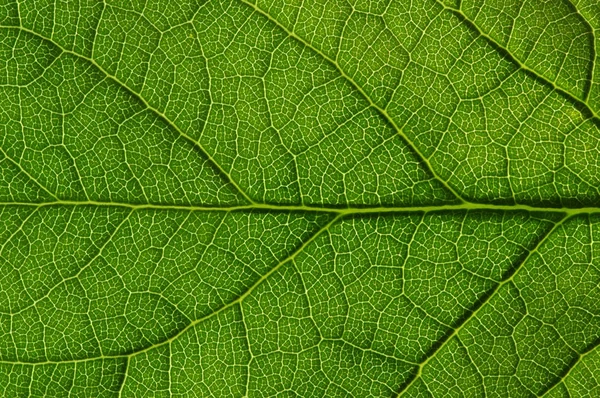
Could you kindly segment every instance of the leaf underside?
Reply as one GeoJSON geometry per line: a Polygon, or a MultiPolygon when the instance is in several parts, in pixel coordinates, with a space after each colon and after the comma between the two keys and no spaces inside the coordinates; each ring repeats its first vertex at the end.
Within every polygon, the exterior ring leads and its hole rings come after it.
{"type": "Polygon", "coordinates": [[[5,397],[260,397],[399,397],[600,397],[600,45],[600,4],[593,0],[238,0],[130,1],[0,0],[0,382],[5,397]]]}

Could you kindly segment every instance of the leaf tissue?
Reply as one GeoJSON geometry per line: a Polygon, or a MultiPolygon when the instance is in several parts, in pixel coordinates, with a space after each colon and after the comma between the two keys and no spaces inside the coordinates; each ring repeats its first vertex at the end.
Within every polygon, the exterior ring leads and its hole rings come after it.
{"type": "Polygon", "coordinates": [[[600,397],[600,2],[587,0],[0,0],[0,389],[4,397],[600,397]]]}

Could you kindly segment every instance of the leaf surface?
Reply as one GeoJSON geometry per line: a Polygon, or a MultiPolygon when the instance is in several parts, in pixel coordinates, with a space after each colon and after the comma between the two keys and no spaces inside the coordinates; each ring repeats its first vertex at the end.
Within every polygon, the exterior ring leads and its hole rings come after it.
{"type": "Polygon", "coordinates": [[[219,0],[169,2],[17,1],[5,0],[0,2],[0,384],[9,397],[248,396],[467,397],[593,397],[599,389],[600,295],[600,69],[600,7],[592,0],[513,1],[219,0]]]}

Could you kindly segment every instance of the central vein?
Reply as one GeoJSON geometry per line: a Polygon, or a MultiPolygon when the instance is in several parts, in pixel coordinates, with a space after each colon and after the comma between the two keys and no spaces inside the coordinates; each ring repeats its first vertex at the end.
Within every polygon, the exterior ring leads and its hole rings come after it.
{"type": "Polygon", "coordinates": [[[114,202],[56,200],[49,202],[36,203],[16,202],[8,202],[0,203],[0,206],[17,206],[38,207],[61,206],[90,206],[119,207],[137,210],[149,209],[154,210],[215,211],[223,212],[260,210],[275,211],[322,212],[343,215],[391,213],[416,212],[459,211],[517,211],[563,213],[570,216],[580,214],[600,213],[600,207],[542,207],[520,204],[511,205],[464,203],[444,205],[422,206],[394,206],[354,207],[341,207],[309,205],[290,205],[262,204],[258,203],[246,205],[232,206],[215,206],[164,204],[135,204],[114,202]]]}

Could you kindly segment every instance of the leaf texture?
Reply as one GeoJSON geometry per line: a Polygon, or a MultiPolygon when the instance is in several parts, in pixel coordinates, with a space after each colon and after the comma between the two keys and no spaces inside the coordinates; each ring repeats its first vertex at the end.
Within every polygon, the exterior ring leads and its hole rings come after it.
{"type": "Polygon", "coordinates": [[[594,397],[600,393],[600,66],[600,6],[594,0],[385,0],[240,0],[128,1],[0,0],[0,381],[6,397],[334,397],[594,397]]]}

